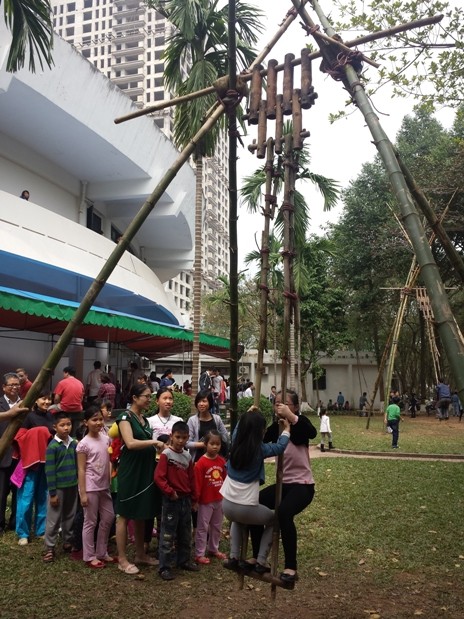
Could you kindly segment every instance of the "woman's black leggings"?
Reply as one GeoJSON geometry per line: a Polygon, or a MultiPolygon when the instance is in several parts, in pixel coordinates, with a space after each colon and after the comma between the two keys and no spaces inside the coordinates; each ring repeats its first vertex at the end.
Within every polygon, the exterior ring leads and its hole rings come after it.
{"type": "MultiPolygon", "coordinates": [[[[285,568],[297,570],[297,533],[294,521],[294,516],[304,510],[312,501],[315,493],[314,484],[309,485],[301,484],[283,484],[282,489],[282,499],[278,511],[279,524],[280,528],[285,561],[285,568]]],[[[262,490],[259,496],[259,502],[269,508],[274,509],[275,503],[275,484],[262,490]]],[[[253,556],[256,557],[259,547],[260,540],[263,528],[259,526],[250,526],[250,530],[253,550],[253,556]]]]}

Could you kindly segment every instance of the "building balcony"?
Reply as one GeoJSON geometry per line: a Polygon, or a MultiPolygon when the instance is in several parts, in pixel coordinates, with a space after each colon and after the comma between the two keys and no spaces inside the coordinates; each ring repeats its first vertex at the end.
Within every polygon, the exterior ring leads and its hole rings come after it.
{"type": "Polygon", "coordinates": [[[137,30],[145,26],[145,20],[135,20],[131,21],[127,21],[120,23],[113,24],[113,31],[116,33],[128,31],[132,33],[131,31],[137,30]]]}
{"type": "Polygon", "coordinates": [[[117,7],[128,7],[126,8],[133,7],[138,7],[140,4],[140,0],[114,0],[113,4],[117,7]]]}
{"type": "MultiPolygon", "coordinates": [[[[114,44],[121,42],[122,43],[127,43],[138,42],[145,39],[145,34],[143,30],[135,29],[132,31],[122,32],[118,32],[113,39],[114,44]]],[[[114,50],[117,51],[123,51],[121,50],[114,50]]]]}
{"type": "Polygon", "coordinates": [[[139,46],[135,48],[126,48],[118,50],[112,50],[112,56],[115,58],[122,58],[127,55],[137,55],[144,54],[145,52],[145,47],[143,46],[139,46]]]}
{"type": "MultiPolygon", "coordinates": [[[[124,92],[127,96],[132,97],[130,98],[141,96],[144,94],[144,88],[135,86],[126,88],[119,86],[124,92]]],[[[136,103],[138,102],[133,101],[136,103]]]]}
{"type": "Polygon", "coordinates": [[[113,13],[113,20],[118,20],[125,18],[133,17],[135,18],[139,15],[143,14],[145,11],[145,7],[141,6],[135,7],[128,7],[127,9],[123,9],[113,13]]]}
{"type": "Polygon", "coordinates": [[[112,82],[121,88],[125,85],[129,86],[129,84],[138,84],[143,81],[145,75],[141,74],[127,75],[123,76],[113,77],[111,79],[112,82]]]}
{"type": "MultiPolygon", "coordinates": [[[[115,70],[124,70],[137,69],[143,67],[145,63],[144,60],[140,60],[135,60],[118,63],[112,64],[112,68],[115,70]]],[[[132,75],[128,77],[135,77],[132,75]]]]}

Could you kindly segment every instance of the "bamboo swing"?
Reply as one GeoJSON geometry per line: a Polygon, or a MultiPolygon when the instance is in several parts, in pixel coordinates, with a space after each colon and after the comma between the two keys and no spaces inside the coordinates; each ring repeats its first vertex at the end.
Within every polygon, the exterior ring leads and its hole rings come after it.
{"type": "MultiPolygon", "coordinates": [[[[295,152],[302,148],[304,139],[310,134],[303,129],[302,110],[310,109],[317,97],[312,86],[311,60],[322,57],[324,71],[343,82],[358,107],[362,110],[387,167],[386,149],[391,149],[387,137],[372,130],[374,114],[365,94],[357,71],[362,61],[375,67],[379,65],[351,48],[367,42],[440,21],[442,15],[402,25],[345,43],[335,33],[315,0],[292,0],[293,8],[287,14],[277,32],[249,68],[248,73],[236,77],[234,0],[229,0],[229,75],[210,87],[189,95],[172,99],[116,119],[116,124],[214,92],[218,93],[218,100],[206,115],[204,124],[163,177],[131,223],[91,286],[39,373],[24,401],[24,405],[30,408],[60,360],[80,324],[130,243],[179,170],[188,160],[203,137],[225,113],[229,116],[230,155],[233,162],[236,147],[235,114],[236,104],[245,93],[247,81],[251,81],[251,95],[247,120],[258,127],[257,139],[252,146],[258,158],[266,159],[266,199],[262,254],[265,278],[269,268],[269,262],[265,261],[266,241],[269,237],[269,225],[275,211],[274,153],[281,155],[284,168],[284,199],[281,207],[284,221],[284,271],[285,289],[284,342],[288,344],[296,300],[293,278],[294,241],[293,236],[294,187],[297,162],[295,152]],[[299,60],[292,54],[286,54],[283,64],[279,65],[276,60],[270,60],[266,68],[261,67],[263,62],[274,45],[298,16],[302,19],[304,28],[320,47],[318,52],[303,50],[299,60]],[[327,34],[322,33],[309,16],[305,7],[309,4],[315,10],[327,34]],[[293,117],[293,130],[291,134],[283,135],[283,120],[286,115],[293,117]],[[301,88],[294,88],[293,68],[301,64],[301,88]],[[275,138],[267,138],[267,119],[275,122],[275,138]],[[282,94],[277,94],[277,74],[284,73],[282,94]],[[262,98],[264,76],[266,79],[266,99],[262,98]],[[340,53],[344,56],[343,66],[339,61],[340,53]]],[[[277,587],[293,588],[293,583],[285,584],[276,576],[278,552],[279,533],[277,524],[274,533],[270,574],[259,575],[247,571],[246,576],[270,583],[273,598],[277,587]]],[[[0,441],[0,459],[12,440],[24,417],[17,417],[9,425],[0,441]]],[[[257,383],[260,388],[263,366],[263,354],[266,341],[266,322],[263,317],[261,325],[257,383]]],[[[459,352],[463,353],[462,338],[456,337],[449,317],[442,321],[445,330],[452,330],[452,336],[446,335],[445,344],[449,357],[456,350],[450,339],[462,343],[459,352]]],[[[285,398],[289,351],[285,350],[282,357],[282,394],[285,398]]],[[[280,502],[282,460],[280,456],[277,468],[276,508],[280,502]]],[[[263,306],[267,303],[267,281],[263,279],[260,286],[263,306]]],[[[236,222],[236,213],[231,210],[231,230],[236,222]]],[[[459,387],[464,393],[464,379],[459,378],[459,387]]],[[[231,178],[231,193],[235,193],[236,186],[231,178]]],[[[245,574],[242,569],[240,576],[242,582],[245,574]]],[[[231,273],[231,303],[233,278],[231,273]]]]}

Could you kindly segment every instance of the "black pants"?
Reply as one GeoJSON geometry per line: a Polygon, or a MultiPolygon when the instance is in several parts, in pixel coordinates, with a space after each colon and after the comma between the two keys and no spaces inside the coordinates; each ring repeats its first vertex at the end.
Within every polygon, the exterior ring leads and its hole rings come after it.
{"type": "MultiPolygon", "coordinates": [[[[297,570],[297,533],[294,521],[294,516],[303,511],[312,501],[315,493],[314,484],[309,485],[299,484],[283,484],[282,489],[282,499],[278,511],[278,515],[285,562],[285,568],[297,570]]],[[[262,490],[259,496],[259,503],[273,509],[275,505],[275,484],[262,490]]],[[[256,557],[262,532],[262,527],[256,526],[250,526],[251,537],[253,549],[253,556],[256,557]]]]}
{"type": "Polygon", "coordinates": [[[0,468],[0,529],[4,529],[8,528],[15,531],[16,509],[16,499],[17,489],[15,485],[10,482],[10,478],[14,471],[17,465],[18,460],[13,460],[9,466],[0,468]],[[6,521],[6,515],[7,498],[11,492],[11,510],[8,524],[6,521]]]}
{"type": "Polygon", "coordinates": [[[191,501],[190,497],[180,497],[177,501],[170,500],[165,496],[163,496],[162,506],[161,527],[159,546],[159,566],[160,570],[182,565],[191,561],[191,501]]]}

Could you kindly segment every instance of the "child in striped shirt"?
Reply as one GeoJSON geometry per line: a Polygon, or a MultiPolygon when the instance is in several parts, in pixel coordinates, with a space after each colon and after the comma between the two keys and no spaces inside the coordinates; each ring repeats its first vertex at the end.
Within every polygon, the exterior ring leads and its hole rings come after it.
{"type": "Polygon", "coordinates": [[[45,471],[47,480],[49,499],[46,522],[44,562],[54,562],[54,551],[58,534],[61,526],[61,534],[63,541],[63,549],[66,553],[71,551],[72,525],[77,506],[78,490],[76,451],[77,441],[70,436],[72,423],[68,413],[60,412],[54,415],[54,429],[56,434],[49,444],[46,453],[45,471]]]}

